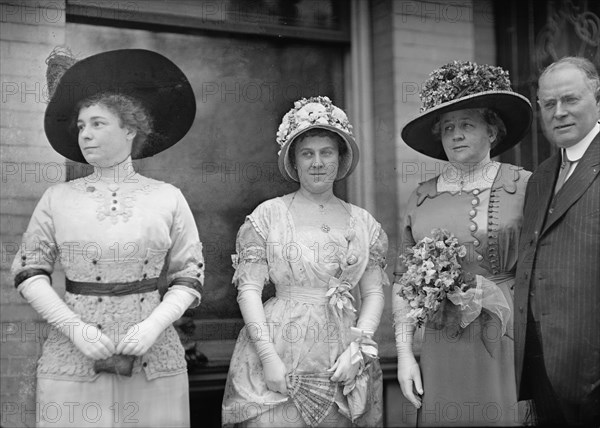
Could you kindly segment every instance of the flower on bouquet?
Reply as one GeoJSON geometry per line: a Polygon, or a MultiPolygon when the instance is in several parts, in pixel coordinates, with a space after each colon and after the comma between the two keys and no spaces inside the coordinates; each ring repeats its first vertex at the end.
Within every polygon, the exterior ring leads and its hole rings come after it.
{"type": "Polygon", "coordinates": [[[457,238],[445,229],[432,229],[431,235],[423,238],[412,247],[406,249],[405,253],[400,256],[406,267],[406,271],[397,282],[400,286],[399,295],[409,302],[411,309],[407,316],[409,320],[419,327],[432,318],[440,308],[445,299],[464,292],[475,287],[476,283],[474,275],[467,273],[462,270],[460,262],[466,255],[467,251],[464,245],[460,245],[457,238]]]}

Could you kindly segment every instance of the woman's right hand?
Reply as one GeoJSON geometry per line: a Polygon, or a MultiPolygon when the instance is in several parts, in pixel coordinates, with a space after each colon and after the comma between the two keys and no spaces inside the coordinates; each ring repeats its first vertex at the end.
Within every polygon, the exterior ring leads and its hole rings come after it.
{"type": "Polygon", "coordinates": [[[271,357],[268,362],[263,363],[263,370],[266,384],[268,389],[272,391],[287,395],[287,385],[286,378],[287,370],[285,365],[279,356],[275,355],[272,359],[271,357]]]}
{"type": "Polygon", "coordinates": [[[419,366],[413,355],[399,359],[398,364],[397,376],[402,392],[406,399],[418,409],[421,407],[421,398],[415,394],[415,389],[419,396],[423,394],[421,375],[419,366]]]}
{"type": "Polygon", "coordinates": [[[95,360],[108,358],[115,353],[115,344],[95,326],[82,321],[79,315],[73,312],[58,295],[51,285],[49,278],[45,275],[37,275],[24,281],[18,286],[18,290],[23,296],[41,316],[62,333],[67,336],[84,355],[95,360]]]}
{"type": "Polygon", "coordinates": [[[67,335],[77,348],[87,357],[96,360],[107,359],[115,353],[115,346],[111,339],[95,326],[81,321],[77,321],[72,323],[67,335]]]}

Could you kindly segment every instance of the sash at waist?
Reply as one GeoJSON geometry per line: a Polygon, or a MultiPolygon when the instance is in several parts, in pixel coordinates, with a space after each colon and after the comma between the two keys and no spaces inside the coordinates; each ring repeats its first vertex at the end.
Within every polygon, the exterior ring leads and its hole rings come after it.
{"type": "Polygon", "coordinates": [[[282,299],[291,300],[296,302],[317,305],[324,305],[328,304],[329,298],[326,294],[328,290],[327,288],[312,288],[296,286],[276,286],[276,297],[282,299]]]}
{"type": "Polygon", "coordinates": [[[82,282],[73,281],[67,278],[66,279],[66,291],[73,294],[103,296],[121,296],[133,294],[144,293],[158,290],[158,278],[152,278],[140,281],[117,283],[82,282]]]}

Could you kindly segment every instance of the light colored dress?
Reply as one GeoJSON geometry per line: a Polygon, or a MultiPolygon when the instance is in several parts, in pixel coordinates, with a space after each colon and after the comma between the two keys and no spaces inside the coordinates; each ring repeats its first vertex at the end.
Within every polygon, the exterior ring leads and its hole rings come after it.
{"type": "MultiPolygon", "coordinates": [[[[96,326],[116,344],[124,337],[129,327],[147,318],[160,302],[160,295],[155,286],[143,292],[128,294],[128,287],[143,284],[155,284],[164,268],[169,286],[185,287],[197,296],[199,302],[204,269],[202,250],[193,216],[181,192],[172,185],[134,174],[117,183],[107,183],[91,176],[53,186],[44,193],[34,212],[13,265],[12,272],[18,282],[39,273],[51,274],[57,261],[63,266],[67,280],[103,291],[111,287],[114,291],[107,294],[79,294],[67,291],[64,296],[65,303],[86,322],[96,326]]],[[[174,326],[169,326],[159,337],[146,354],[135,359],[132,378],[94,372],[92,359],[85,357],[66,336],[51,326],[37,369],[37,402],[43,407],[58,402],[60,412],[41,413],[40,426],[189,426],[188,378],[184,350],[174,326]],[[71,410],[63,404],[69,402],[80,403],[71,410]]]]}
{"type": "MultiPolygon", "coordinates": [[[[346,280],[354,288],[367,269],[379,271],[379,287],[390,283],[384,271],[387,248],[387,236],[381,227],[367,211],[353,205],[344,203],[351,216],[345,229],[333,228],[327,233],[317,228],[297,228],[283,198],[275,198],[258,206],[239,230],[237,241],[236,270],[233,281],[240,292],[245,283],[264,284],[270,280],[275,286],[277,294],[263,305],[268,326],[247,326],[240,332],[231,361],[222,407],[222,421],[225,426],[246,421],[259,426],[304,425],[290,398],[267,389],[260,359],[246,329],[255,327],[269,329],[276,350],[289,372],[302,373],[323,373],[332,366],[351,341],[350,327],[355,325],[356,315],[350,310],[337,308],[329,304],[328,290],[346,280]],[[284,408],[285,420],[279,419],[284,408]]],[[[381,370],[376,360],[371,367],[366,396],[368,400],[366,413],[355,422],[361,426],[379,426],[382,421],[382,387],[381,370]]],[[[335,424],[348,423],[348,398],[342,394],[342,388],[336,385],[335,403],[339,409],[328,422],[335,424]]]]}
{"type": "MultiPolygon", "coordinates": [[[[496,325],[490,325],[483,312],[457,336],[447,327],[439,329],[428,324],[421,330],[417,329],[414,335],[423,334],[420,364],[424,392],[421,408],[418,412],[418,426],[507,426],[520,424],[522,416],[519,412],[514,377],[514,345],[512,321],[514,276],[522,217],[522,209],[526,185],[530,173],[512,165],[502,164],[490,189],[458,192],[437,192],[437,177],[422,183],[410,197],[404,223],[402,248],[413,246],[418,241],[431,234],[433,228],[443,228],[454,234],[467,249],[467,255],[461,266],[465,271],[484,276],[494,282],[504,294],[511,310],[506,334],[502,337],[496,325]],[[494,358],[490,355],[482,340],[482,333],[498,346],[494,358]]],[[[404,269],[399,264],[396,270],[400,272],[404,269]]]]}

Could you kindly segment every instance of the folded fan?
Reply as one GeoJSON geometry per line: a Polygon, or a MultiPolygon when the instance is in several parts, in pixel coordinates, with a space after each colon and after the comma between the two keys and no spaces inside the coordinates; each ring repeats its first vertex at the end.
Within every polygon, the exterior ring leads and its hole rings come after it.
{"type": "Polygon", "coordinates": [[[320,424],[329,412],[334,403],[336,393],[338,384],[330,380],[331,373],[304,373],[292,372],[287,375],[287,383],[288,393],[306,423],[311,426],[316,426],[320,424]]]}

